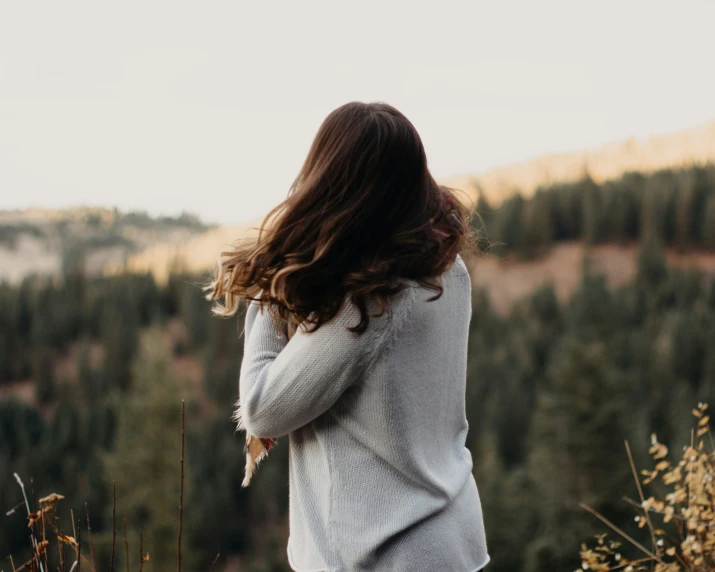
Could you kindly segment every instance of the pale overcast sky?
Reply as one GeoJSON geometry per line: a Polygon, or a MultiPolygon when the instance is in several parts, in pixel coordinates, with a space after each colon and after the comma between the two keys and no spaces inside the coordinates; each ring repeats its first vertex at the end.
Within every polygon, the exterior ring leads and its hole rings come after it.
{"type": "Polygon", "coordinates": [[[640,137],[696,126],[715,118],[715,0],[602,0],[446,1],[269,2],[148,0],[112,2],[0,0],[0,208],[59,207],[82,204],[146,210],[156,215],[191,211],[212,222],[238,223],[254,219],[285,198],[320,123],[333,108],[352,100],[384,100],[404,112],[422,135],[432,172],[437,178],[472,172],[548,153],[583,149],[632,136],[640,137]]]}

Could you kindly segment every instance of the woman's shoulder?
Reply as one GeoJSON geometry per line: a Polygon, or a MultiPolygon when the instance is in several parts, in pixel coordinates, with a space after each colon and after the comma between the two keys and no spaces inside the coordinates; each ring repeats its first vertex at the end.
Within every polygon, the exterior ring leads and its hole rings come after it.
{"type": "MultiPolygon", "coordinates": [[[[470,272],[460,253],[457,253],[455,258],[447,269],[443,274],[442,277],[447,276],[457,276],[465,278],[471,283],[470,272]]],[[[425,288],[416,279],[405,279],[405,282],[412,288],[418,288],[416,289],[425,288]]]]}
{"type": "MultiPolygon", "coordinates": [[[[427,288],[415,279],[403,278],[399,280],[405,286],[390,296],[387,302],[388,309],[380,316],[374,316],[380,312],[381,307],[376,298],[372,297],[365,300],[365,308],[369,316],[369,322],[368,329],[374,332],[377,338],[391,330],[397,329],[395,324],[404,321],[405,316],[409,315],[409,310],[418,298],[418,291],[427,288]]],[[[336,316],[324,325],[330,325],[328,329],[357,325],[361,318],[361,312],[359,307],[352,299],[351,295],[346,295],[336,316]]],[[[470,273],[461,255],[458,253],[455,259],[443,276],[458,277],[461,282],[471,284],[470,273]]]]}
{"type": "Polygon", "coordinates": [[[450,269],[450,271],[454,271],[461,275],[471,276],[468,268],[460,253],[457,253],[455,260],[450,269]]]}

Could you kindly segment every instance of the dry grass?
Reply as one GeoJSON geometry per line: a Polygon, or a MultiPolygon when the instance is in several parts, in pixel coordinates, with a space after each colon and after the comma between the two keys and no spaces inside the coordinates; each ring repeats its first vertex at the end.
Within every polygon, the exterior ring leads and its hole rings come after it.
{"type": "MultiPolygon", "coordinates": [[[[17,566],[12,557],[8,557],[12,572],[51,572],[48,557],[49,550],[55,550],[59,556],[58,572],[79,572],[83,570],[91,572],[109,571],[114,572],[115,566],[116,522],[116,493],[113,489],[112,514],[112,550],[110,560],[105,567],[95,564],[89,509],[85,502],[87,542],[82,540],[82,526],[75,526],[75,517],[72,511],[72,534],[64,530],[57,512],[57,504],[63,500],[64,496],[54,493],[39,499],[36,511],[34,500],[28,499],[24,483],[18,474],[14,473],[15,478],[22,490],[24,502],[7,514],[24,505],[28,514],[28,523],[32,553],[30,560],[17,566]]],[[[181,401],[181,438],[180,481],[176,572],[181,572],[182,562],[182,537],[184,501],[185,402],[181,401]]],[[[139,563],[139,571],[143,570],[144,564],[151,561],[149,552],[145,552],[143,544],[143,532],[140,530],[139,563]]],[[[127,537],[127,520],[123,520],[123,538],[126,570],[129,571],[129,545],[127,537]]],[[[168,571],[168,563],[160,563],[156,566],[168,571]]],[[[220,555],[217,555],[211,566],[212,572],[220,555]]]]}
{"type": "Polygon", "coordinates": [[[633,547],[640,556],[633,559],[626,558],[621,551],[622,542],[607,539],[605,534],[596,536],[596,544],[592,547],[582,544],[580,555],[583,569],[605,572],[617,570],[627,572],[651,570],[655,572],[703,572],[715,570],[715,446],[709,426],[710,419],[706,412],[708,405],[700,403],[693,412],[697,422],[691,434],[691,443],[683,447],[682,457],[674,464],[667,459],[668,448],[652,434],[650,452],[655,463],[653,470],[641,470],[644,480],[639,480],[627,443],[626,447],[640,496],[640,502],[627,499],[638,510],[635,519],[640,528],[648,528],[648,547],[637,541],[586,505],[580,505],[596,516],[633,547]],[[641,485],[648,485],[659,477],[670,492],[663,499],[645,498],[641,485]]]}
{"type": "MultiPolygon", "coordinates": [[[[11,555],[9,559],[13,572],[47,572],[51,570],[47,555],[53,548],[53,540],[59,557],[59,572],[79,572],[83,569],[92,572],[103,570],[114,571],[114,543],[110,562],[107,568],[96,567],[91,531],[89,508],[85,502],[87,542],[89,550],[89,558],[82,551],[84,544],[82,540],[82,527],[75,525],[74,513],[72,511],[72,534],[63,530],[56,506],[66,497],[55,493],[39,499],[37,511],[32,512],[27,498],[24,483],[16,472],[15,477],[22,490],[28,515],[28,526],[31,530],[30,539],[32,547],[32,557],[17,567],[11,555]]],[[[151,559],[149,553],[144,554],[143,547],[140,547],[141,565],[151,559]]],[[[126,544],[126,521],[125,519],[124,538],[126,544]]],[[[115,500],[113,506],[113,516],[115,512],[115,500]]],[[[117,534],[113,527],[113,537],[117,534]]]]}

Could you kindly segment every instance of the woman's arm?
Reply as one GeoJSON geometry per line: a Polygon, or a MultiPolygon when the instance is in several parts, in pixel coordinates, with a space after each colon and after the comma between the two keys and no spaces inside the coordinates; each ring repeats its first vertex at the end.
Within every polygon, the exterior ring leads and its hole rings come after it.
{"type": "Polygon", "coordinates": [[[347,326],[355,326],[359,321],[359,309],[348,298],[334,320],[324,324],[316,332],[308,333],[299,328],[290,340],[277,338],[277,331],[268,311],[260,311],[256,302],[247,309],[244,354],[240,370],[239,390],[244,425],[248,433],[257,437],[280,437],[302,427],[329,409],[377,356],[378,351],[388,332],[383,323],[384,316],[377,318],[371,317],[368,329],[360,336],[347,330],[347,326]]]}

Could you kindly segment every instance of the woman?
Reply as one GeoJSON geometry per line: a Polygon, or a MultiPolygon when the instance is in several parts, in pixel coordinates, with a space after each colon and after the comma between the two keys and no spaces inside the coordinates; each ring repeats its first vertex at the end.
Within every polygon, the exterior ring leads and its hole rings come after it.
{"type": "Polygon", "coordinates": [[[323,122],[286,200],[268,214],[255,241],[223,253],[208,298],[218,300],[214,312],[227,316],[235,314],[241,299],[250,300],[245,317],[245,337],[235,418],[247,434],[247,484],[256,465],[279,436],[289,436],[289,537],[286,553],[292,570],[307,572],[399,571],[412,572],[477,572],[489,562],[479,494],[472,473],[472,456],[464,444],[469,426],[464,412],[468,337],[471,314],[471,280],[461,254],[476,252],[476,232],[471,223],[472,213],[455,198],[453,190],[438,185],[429,173],[424,149],[416,129],[404,115],[388,104],[352,102],[335,109],[323,122]]]}

